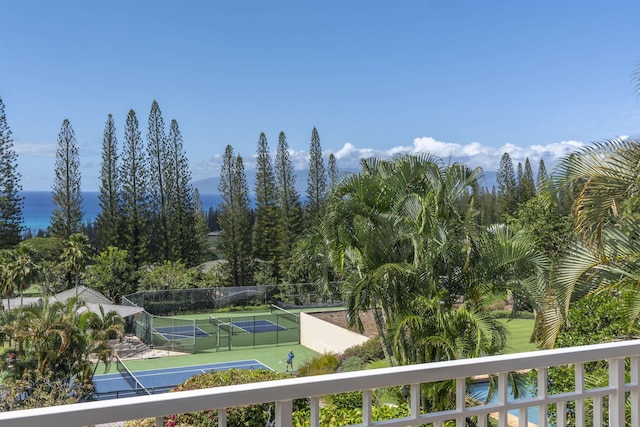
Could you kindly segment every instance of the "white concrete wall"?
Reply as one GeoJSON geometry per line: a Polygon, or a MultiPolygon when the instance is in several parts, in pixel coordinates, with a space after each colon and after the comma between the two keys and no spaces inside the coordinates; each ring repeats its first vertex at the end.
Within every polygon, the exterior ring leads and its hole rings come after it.
{"type": "Polygon", "coordinates": [[[340,353],[350,347],[366,342],[370,338],[340,327],[313,316],[312,313],[308,313],[300,312],[300,332],[301,344],[309,348],[322,354],[329,353],[340,353]]]}

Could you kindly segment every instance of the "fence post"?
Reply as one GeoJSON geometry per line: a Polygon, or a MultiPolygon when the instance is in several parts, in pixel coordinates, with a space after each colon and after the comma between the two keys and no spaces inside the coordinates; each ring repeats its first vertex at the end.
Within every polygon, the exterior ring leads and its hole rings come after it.
{"type": "Polygon", "coordinates": [[[609,359],[609,385],[614,388],[609,396],[609,425],[613,427],[624,427],[626,422],[625,409],[626,411],[625,398],[625,359],[609,359]]]}

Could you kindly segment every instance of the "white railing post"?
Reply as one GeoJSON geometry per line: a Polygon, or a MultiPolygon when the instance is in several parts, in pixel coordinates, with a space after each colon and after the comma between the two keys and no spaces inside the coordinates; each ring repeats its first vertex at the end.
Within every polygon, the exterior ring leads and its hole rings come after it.
{"type": "Polygon", "coordinates": [[[363,390],[362,395],[362,422],[364,426],[372,426],[372,390],[363,390]]]}
{"type": "Polygon", "coordinates": [[[613,388],[609,398],[609,425],[612,427],[624,427],[626,422],[625,411],[625,359],[614,358],[616,359],[609,359],[609,386],[613,388]]]}
{"type": "Polygon", "coordinates": [[[565,402],[564,400],[557,403],[556,409],[557,427],[565,427],[567,424],[567,409],[566,400],[565,402]]]}
{"type": "Polygon", "coordinates": [[[418,419],[420,415],[420,406],[421,402],[420,389],[420,384],[411,384],[410,389],[410,401],[411,419],[418,419]]]}
{"type": "Polygon", "coordinates": [[[277,427],[292,427],[292,409],[293,407],[292,400],[287,400],[285,401],[277,401],[275,404],[275,421],[277,427]]]}
{"type": "Polygon", "coordinates": [[[456,378],[456,410],[461,413],[456,420],[456,427],[464,427],[466,423],[465,422],[466,400],[466,378],[456,378]]]}
{"type": "Polygon", "coordinates": [[[546,403],[543,402],[547,399],[548,387],[548,367],[541,367],[537,369],[537,396],[542,399],[542,403],[537,407],[538,411],[538,425],[543,427],[548,425],[548,407],[546,403]]]}
{"type": "Polygon", "coordinates": [[[593,427],[602,427],[603,423],[603,399],[599,396],[593,397],[593,427]]]}
{"type": "MultiPolygon", "coordinates": [[[[578,363],[574,365],[574,369],[575,391],[583,395],[585,390],[584,375],[584,363],[578,363]]],[[[575,423],[576,427],[585,427],[585,403],[584,398],[580,397],[575,400],[575,423]]]]}
{"type": "MultiPolygon", "coordinates": [[[[504,372],[498,373],[498,403],[503,407],[507,404],[508,400],[508,373],[504,372]]],[[[504,410],[498,411],[498,427],[508,427],[508,413],[504,410]]]]}
{"type": "Polygon", "coordinates": [[[310,427],[320,427],[320,397],[316,396],[312,396],[310,399],[310,427]]]}
{"type": "MultiPolygon", "coordinates": [[[[640,393],[637,389],[633,389],[630,394],[630,403],[631,427],[640,427],[640,393]]],[[[636,386],[640,385],[640,356],[635,355],[630,357],[630,383],[636,386]]]]}

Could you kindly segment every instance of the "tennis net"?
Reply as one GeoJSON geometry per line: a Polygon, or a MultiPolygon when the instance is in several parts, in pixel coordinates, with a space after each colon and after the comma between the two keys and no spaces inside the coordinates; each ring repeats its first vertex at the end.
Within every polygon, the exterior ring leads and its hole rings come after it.
{"type": "Polygon", "coordinates": [[[281,316],[286,319],[296,323],[299,323],[299,314],[291,312],[274,304],[270,304],[271,309],[271,313],[274,314],[281,316]]]}
{"type": "Polygon", "coordinates": [[[116,356],[116,365],[118,371],[127,382],[134,391],[139,395],[147,394],[150,395],[150,391],[145,388],[142,384],[132,373],[126,366],[118,356],[116,356]]]}
{"type": "Polygon", "coordinates": [[[234,331],[234,326],[232,322],[231,321],[227,322],[225,322],[214,316],[210,315],[209,316],[209,322],[214,325],[215,325],[218,331],[222,331],[226,333],[233,333],[234,331]]]}

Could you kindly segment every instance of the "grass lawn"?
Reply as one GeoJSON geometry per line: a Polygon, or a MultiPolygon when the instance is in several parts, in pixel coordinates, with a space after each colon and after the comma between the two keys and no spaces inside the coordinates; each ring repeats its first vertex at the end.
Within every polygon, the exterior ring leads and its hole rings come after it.
{"type": "Polygon", "coordinates": [[[534,319],[498,319],[506,325],[511,335],[508,341],[508,346],[507,353],[512,353],[532,351],[537,350],[537,348],[535,344],[529,342],[534,325],[534,319]]]}
{"type": "MultiPolygon", "coordinates": [[[[24,295],[27,296],[38,296],[41,294],[42,290],[39,284],[33,284],[29,286],[29,288],[24,291],[24,295]]],[[[17,295],[19,296],[19,292],[17,295]]]]}

